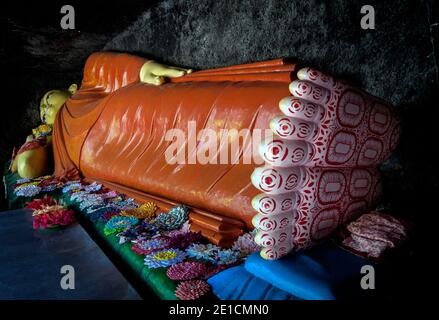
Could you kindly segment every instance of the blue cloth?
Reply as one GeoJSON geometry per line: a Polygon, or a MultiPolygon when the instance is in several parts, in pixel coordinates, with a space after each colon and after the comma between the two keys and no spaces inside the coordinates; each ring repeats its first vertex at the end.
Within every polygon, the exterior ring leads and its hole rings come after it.
{"type": "Polygon", "coordinates": [[[294,253],[275,261],[264,260],[257,252],[246,259],[245,266],[246,270],[253,275],[290,294],[302,299],[321,300],[330,300],[354,296],[363,292],[360,286],[361,272],[361,267],[371,263],[364,259],[348,252],[333,244],[328,243],[302,252],[294,253]]]}
{"type": "Polygon", "coordinates": [[[212,289],[216,296],[223,300],[295,300],[296,298],[289,294],[254,276],[246,271],[244,267],[241,265],[227,269],[219,273],[208,279],[208,283],[211,285],[212,289]]]}

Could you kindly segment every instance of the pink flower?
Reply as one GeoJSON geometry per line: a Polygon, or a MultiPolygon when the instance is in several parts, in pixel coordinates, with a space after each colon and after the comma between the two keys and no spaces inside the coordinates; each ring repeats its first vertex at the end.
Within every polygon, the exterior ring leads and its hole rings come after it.
{"type": "Polygon", "coordinates": [[[37,210],[41,209],[46,206],[50,206],[55,205],[58,203],[51,197],[46,195],[44,198],[40,199],[34,199],[33,201],[29,202],[26,204],[26,208],[31,208],[29,209],[37,210]]]}
{"type": "Polygon", "coordinates": [[[71,224],[74,220],[74,210],[67,210],[58,205],[53,206],[44,206],[42,209],[46,211],[34,215],[34,221],[33,226],[35,229],[39,228],[46,228],[51,226],[60,225],[65,226],[71,224]]]}

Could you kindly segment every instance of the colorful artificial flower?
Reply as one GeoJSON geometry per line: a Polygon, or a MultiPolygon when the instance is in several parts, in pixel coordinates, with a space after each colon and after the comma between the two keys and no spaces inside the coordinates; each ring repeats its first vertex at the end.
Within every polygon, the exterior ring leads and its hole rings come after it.
{"type": "Polygon", "coordinates": [[[33,212],[33,229],[44,228],[49,228],[59,226],[65,226],[70,224],[75,221],[74,216],[74,210],[69,210],[65,208],[61,205],[55,204],[56,205],[43,206],[33,212]]]}
{"type": "MultiPolygon", "coordinates": [[[[99,207],[95,209],[89,211],[90,208],[86,210],[87,215],[86,215],[90,221],[95,222],[102,221],[102,216],[107,213],[115,213],[115,209],[110,206],[106,206],[102,207],[99,207]]],[[[110,220],[108,219],[104,220],[106,221],[110,220]]]]}
{"type": "Polygon", "coordinates": [[[119,243],[124,243],[128,241],[139,241],[149,239],[156,235],[157,234],[157,230],[149,229],[145,228],[143,224],[143,223],[136,225],[129,228],[121,232],[117,235],[119,238],[119,243]]]}
{"type": "Polygon", "coordinates": [[[183,224],[179,230],[179,231],[183,233],[191,231],[190,230],[191,225],[189,220],[186,220],[183,224]]]}
{"type": "Polygon", "coordinates": [[[53,211],[58,211],[63,209],[65,208],[61,205],[57,203],[56,204],[48,206],[43,206],[38,209],[35,209],[32,214],[32,216],[36,216],[45,214],[49,213],[53,211]]]}
{"type": "Polygon", "coordinates": [[[103,204],[105,205],[97,205],[89,207],[85,210],[86,214],[88,215],[92,214],[96,212],[103,211],[103,212],[110,211],[115,211],[115,208],[110,205],[103,204]]]}
{"type": "Polygon", "coordinates": [[[35,199],[30,202],[27,202],[25,207],[34,210],[38,210],[43,208],[43,207],[56,205],[58,203],[51,197],[46,195],[41,199],[35,199]]]}
{"type": "Polygon", "coordinates": [[[34,229],[38,229],[39,227],[44,228],[52,227],[57,226],[67,226],[75,221],[74,216],[74,210],[58,210],[60,211],[55,211],[49,214],[39,215],[35,216],[33,224],[34,229]]]}
{"type": "Polygon", "coordinates": [[[102,198],[100,194],[93,193],[89,193],[83,196],[83,201],[87,201],[94,202],[104,203],[104,199],[102,198]]]}
{"type": "Polygon", "coordinates": [[[116,191],[112,190],[110,191],[109,191],[105,193],[100,194],[101,198],[106,199],[112,199],[118,197],[118,195],[116,191]]]}
{"type": "Polygon", "coordinates": [[[123,199],[122,195],[118,194],[114,197],[109,197],[108,200],[110,202],[113,204],[115,204],[119,202],[124,201],[124,197],[123,199]]]}
{"type": "Polygon", "coordinates": [[[103,199],[99,197],[94,194],[90,194],[90,196],[81,201],[79,207],[81,211],[83,211],[87,208],[95,206],[104,206],[105,204],[103,199]]]}
{"type": "Polygon", "coordinates": [[[123,216],[130,216],[135,217],[139,219],[151,219],[155,217],[155,212],[157,211],[157,207],[155,203],[153,202],[149,202],[142,204],[140,207],[122,211],[120,214],[123,216]]]}
{"type": "Polygon", "coordinates": [[[49,185],[41,186],[40,187],[42,192],[51,192],[57,189],[57,185],[55,184],[47,184],[49,185]]]}
{"type": "Polygon", "coordinates": [[[157,226],[153,222],[148,219],[143,219],[141,223],[142,227],[147,230],[154,231],[158,232],[159,230],[157,226]]]}
{"type": "Polygon", "coordinates": [[[109,200],[109,202],[120,210],[127,210],[135,208],[139,207],[138,206],[138,205],[135,201],[135,200],[131,198],[125,199],[123,197],[119,196],[117,197],[109,200]]]}
{"type": "Polygon", "coordinates": [[[91,212],[107,205],[104,198],[99,194],[92,193],[88,193],[84,191],[77,191],[70,195],[70,200],[73,201],[78,202],[80,205],[81,210],[87,209],[87,212],[91,212]]]}
{"type": "MultiPolygon", "coordinates": [[[[160,234],[164,236],[171,237],[172,237],[182,234],[183,232],[178,229],[179,230],[160,230],[160,234]]],[[[153,223],[155,222],[153,221],[152,221],[153,223]]]]}
{"type": "Polygon", "coordinates": [[[188,232],[184,233],[180,232],[175,234],[174,234],[169,237],[170,247],[182,249],[185,249],[191,245],[191,244],[205,241],[205,240],[201,234],[202,233],[188,232]]]}
{"type": "Polygon", "coordinates": [[[138,241],[142,241],[150,239],[158,235],[159,231],[155,226],[151,224],[144,221],[143,220],[140,224],[134,227],[130,227],[134,230],[127,230],[127,233],[130,233],[130,238],[133,242],[138,241]]]}
{"type": "Polygon", "coordinates": [[[186,254],[182,251],[177,249],[166,249],[160,251],[154,252],[145,256],[144,264],[150,268],[156,268],[167,267],[177,263],[182,262],[186,258],[186,254]]]}
{"type": "Polygon", "coordinates": [[[245,257],[255,252],[259,252],[261,248],[256,244],[254,240],[255,232],[249,232],[251,233],[246,233],[239,237],[237,239],[234,243],[232,247],[232,249],[233,249],[240,252],[241,256],[241,257],[245,257]]]}
{"type": "Polygon", "coordinates": [[[168,277],[172,280],[190,280],[198,278],[201,278],[205,276],[207,272],[207,268],[206,264],[199,262],[191,261],[189,262],[181,262],[174,265],[169,268],[166,273],[168,277]]]}
{"type": "Polygon", "coordinates": [[[27,184],[19,187],[14,190],[16,195],[19,196],[27,197],[31,197],[35,196],[41,192],[41,188],[34,184],[27,184]]]}
{"type": "Polygon", "coordinates": [[[133,244],[132,249],[134,252],[140,255],[147,255],[152,253],[152,252],[161,250],[165,249],[169,247],[169,241],[167,238],[163,237],[156,237],[158,238],[154,238],[146,240],[138,240],[133,244]]]}
{"type": "Polygon", "coordinates": [[[18,179],[16,182],[16,185],[20,185],[31,181],[31,179],[29,178],[20,178],[22,179],[18,179]]]}
{"type": "Polygon", "coordinates": [[[38,178],[39,180],[39,184],[40,186],[50,184],[64,185],[63,184],[57,177],[53,176],[46,176],[38,178]]]}
{"type": "Polygon", "coordinates": [[[104,235],[108,235],[120,232],[138,223],[138,219],[131,217],[114,216],[105,224],[104,231],[104,235]]]}
{"type": "Polygon", "coordinates": [[[160,213],[154,221],[161,229],[168,230],[172,230],[179,229],[187,219],[189,210],[186,206],[179,205],[170,209],[168,213],[160,213]]]}
{"type": "Polygon", "coordinates": [[[216,245],[210,244],[201,244],[197,243],[193,244],[186,249],[186,252],[189,257],[199,261],[208,262],[217,265],[227,265],[232,264],[236,262],[240,259],[240,252],[232,249],[222,249],[216,245]]]}
{"type": "Polygon", "coordinates": [[[162,234],[166,236],[171,237],[186,233],[190,232],[190,225],[191,227],[189,220],[185,220],[187,221],[179,228],[181,229],[171,230],[162,230],[161,233],[162,234]]]}
{"type": "Polygon", "coordinates": [[[66,184],[62,189],[62,193],[68,193],[76,190],[80,190],[82,186],[80,182],[73,182],[69,184],[66,184]]]}
{"type": "Polygon", "coordinates": [[[95,182],[92,183],[88,185],[83,186],[83,190],[86,192],[95,192],[101,190],[103,186],[102,185],[95,182]]]}
{"type": "Polygon", "coordinates": [[[33,185],[38,186],[39,182],[39,181],[34,180],[30,180],[30,181],[20,184],[16,184],[14,185],[14,189],[25,187],[31,185],[33,185]]]}
{"type": "Polygon", "coordinates": [[[228,265],[236,263],[240,258],[240,252],[232,249],[223,249],[219,251],[218,251],[216,256],[215,257],[215,264],[222,265],[228,265]]]}
{"type": "Polygon", "coordinates": [[[56,177],[52,176],[48,176],[40,181],[39,181],[38,185],[42,190],[42,192],[51,192],[55,190],[59,187],[63,185],[63,183],[56,177]]]}
{"type": "Polygon", "coordinates": [[[210,288],[206,281],[202,280],[189,280],[187,281],[182,281],[177,287],[175,293],[176,297],[177,297],[181,300],[194,300],[199,298],[209,292],[210,288]]]}
{"type": "Polygon", "coordinates": [[[193,244],[186,249],[186,254],[187,252],[188,257],[198,260],[206,262],[216,263],[217,259],[216,257],[221,248],[215,245],[208,243],[210,244],[193,244]]]}
{"type": "Polygon", "coordinates": [[[86,192],[79,189],[75,189],[76,191],[70,195],[70,200],[73,201],[79,202],[87,198],[89,194],[86,192]]]}
{"type": "Polygon", "coordinates": [[[81,180],[71,180],[64,183],[65,187],[66,186],[74,184],[80,184],[82,187],[82,183],[81,180]]]}

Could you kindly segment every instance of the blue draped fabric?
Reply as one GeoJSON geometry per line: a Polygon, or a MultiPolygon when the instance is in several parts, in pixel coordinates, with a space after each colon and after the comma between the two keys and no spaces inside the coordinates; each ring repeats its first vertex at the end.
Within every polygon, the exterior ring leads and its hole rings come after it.
{"type": "Polygon", "coordinates": [[[212,289],[216,296],[223,300],[294,300],[296,298],[286,292],[279,289],[247,272],[243,265],[238,266],[227,269],[210,278],[208,282],[212,287],[212,289]]]}
{"type": "Polygon", "coordinates": [[[332,243],[327,243],[301,252],[290,254],[278,260],[273,261],[265,260],[257,253],[250,256],[246,261],[245,266],[246,270],[254,276],[264,280],[270,284],[295,296],[303,299],[322,300],[330,300],[348,297],[352,297],[361,293],[360,278],[365,275],[360,273],[363,265],[371,264],[370,262],[343,249],[332,243]]]}

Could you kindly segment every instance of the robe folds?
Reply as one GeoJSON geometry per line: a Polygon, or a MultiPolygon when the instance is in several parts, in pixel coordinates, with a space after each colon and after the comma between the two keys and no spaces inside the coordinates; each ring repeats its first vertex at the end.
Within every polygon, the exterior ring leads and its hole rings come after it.
{"type": "MultiPolygon", "coordinates": [[[[146,59],[121,53],[100,52],[92,54],[86,62],[82,84],[79,90],[66,102],[57,115],[53,136],[55,176],[65,179],[84,178],[91,181],[97,181],[140,200],[153,199],[164,209],[178,203],[186,205],[193,209],[191,216],[196,231],[201,231],[219,243],[225,239],[235,238],[244,225],[252,229],[251,219],[256,214],[251,205],[251,199],[259,193],[252,185],[250,177],[254,169],[262,164],[260,158],[249,164],[239,163],[211,164],[169,163],[166,158],[166,151],[172,142],[165,139],[166,133],[171,129],[178,129],[190,136],[189,121],[196,125],[196,133],[205,128],[217,130],[268,129],[270,120],[279,113],[278,102],[289,93],[288,88],[295,66],[281,59],[257,63],[196,72],[179,78],[175,78],[158,87],[139,82],[139,72],[146,59]]],[[[252,146],[244,144],[235,156],[239,156],[252,146]]],[[[202,147],[204,141],[196,141],[196,147],[202,147]]],[[[180,147],[189,150],[187,141],[180,147]]],[[[230,139],[224,143],[230,144],[230,139]]]]}

